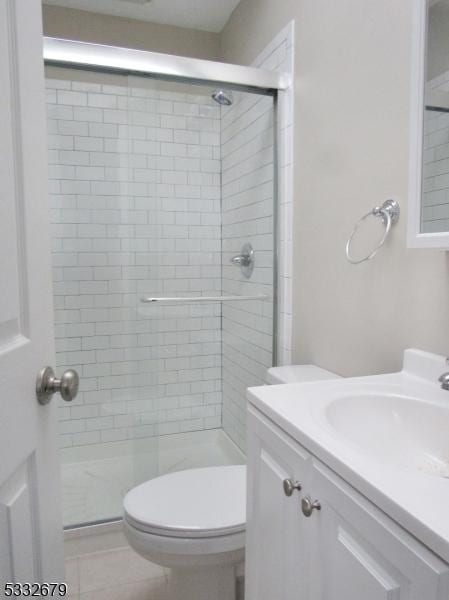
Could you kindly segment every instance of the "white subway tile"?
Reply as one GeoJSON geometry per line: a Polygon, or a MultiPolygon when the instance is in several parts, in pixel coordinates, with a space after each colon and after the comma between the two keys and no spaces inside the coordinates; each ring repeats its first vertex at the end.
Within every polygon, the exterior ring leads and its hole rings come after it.
{"type": "Polygon", "coordinates": [[[57,150],[62,149],[72,150],[74,146],[73,136],[63,135],[52,135],[54,134],[48,136],[48,148],[57,150]]]}
{"type": "Polygon", "coordinates": [[[117,99],[114,95],[97,93],[88,93],[87,102],[89,107],[100,108],[116,108],[117,104],[117,99]]]}
{"type": "Polygon", "coordinates": [[[77,92],[65,90],[58,90],[57,95],[57,101],[59,105],[80,106],[87,106],[87,94],[83,92],[77,92]]]}
{"type": "Polygon", "coordinates": [[[52,89],[56,89],[70,90],[72,82],[71,81],[62,79],[46,77],[45,84],[46,87],[52,89]]]}
{"type": "Polygon", "coordinates": [[[103,138],[87,137],[81,137],[75,136],[74,141],[74,146],[75,150],[88,151],[103,151],[103,138]]]}
{"type": "Polygon", "coordinates": [[[165,156],[175,156],[182,157],[186,156],[187,151],[187,147],[185,144],[165,143],[161,143],[160,153],[165,156]]]}
{"type": "Polygon", "coordinates": [[[82,91],[87,92],[91,91],[97,92],[101,91],[101,85],[97,83],[88,81],[72,81],[72,85],[71,86],[73,91],[82,91]]]}
{"type": "Polygon", "coordinates": [[[47,114],[48,118],[52,119],[56,119],[58,120],[62,119],[66,120],[73,119],[74,113],[74,109],[70,106],[62,106],[58,104],[48,104],[47,107],[47,114]]]}
{"type": "Polygon", "coordinates": [[[90,122],[88,125],[89,135],[93,137],[113,138],[117,138],[118,134],[118,129],[116,124],[110,124],[90,122]]]}

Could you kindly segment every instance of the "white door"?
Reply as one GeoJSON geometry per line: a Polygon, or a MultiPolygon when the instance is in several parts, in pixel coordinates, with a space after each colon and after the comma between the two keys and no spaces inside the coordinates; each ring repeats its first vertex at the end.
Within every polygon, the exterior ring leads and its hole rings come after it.
{"type": "Polygon", "coordinates": [[[309,455],[261,416],[256,416],[250,407],[248,417],[248,495],[246,557],[246,584],[245,597],[249,600],[305,600],[305,574],[308,562],[304,556],[304,522],[301,511],[301,491],[297,489],[291,490],[291,496],[284,493],[284,480],[290,480],[294,484],[303,484],[307,477],[310,462],[309,455]]]}
{"type": "Polygon", "coordinates": [[[47,160],[40,0],[0,0],[0,322],[0,571],[1,597],[6,582],[63,581],[62,530],[60,510],[58,461],[56,443],[56,405],[54,401],[44,407],[38,404],[35,393],[36,373],[45,365],[52,365],[54,359],[48,211],[47,206],[47,160]]]}

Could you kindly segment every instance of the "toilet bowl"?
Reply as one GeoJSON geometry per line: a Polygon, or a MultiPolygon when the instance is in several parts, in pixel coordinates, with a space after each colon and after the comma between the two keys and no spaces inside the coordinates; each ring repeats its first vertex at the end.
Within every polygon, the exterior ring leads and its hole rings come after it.
{"type": "MultiPolygon", "coordinates": [[[[232,465],[190,469],[159,476],[130,490],[124,498],[124,531],[130,545],[138,554],[152,562],[171,569],[169,583],[171,600],[235,600],[236,568],[244,559],[246,512],[246,466],[232,465]]],[[[272,384],[330,379],[339,376],[312,365],[302,365],[290,367],[278,367],[267,370],[267,383],[272,384]]]]}
{"type": "Polygon", "coordinates": [[[240,465],[191,469],[161,476],[133,488],[124,498],[124,520],[125,534],[131,546],[142,556],[155,563],[172,569],[170,580],[170,597],[176,600],[233,600],[235,596],[235,567],[244,560],[246,509],[246,467],[240,465]]]}

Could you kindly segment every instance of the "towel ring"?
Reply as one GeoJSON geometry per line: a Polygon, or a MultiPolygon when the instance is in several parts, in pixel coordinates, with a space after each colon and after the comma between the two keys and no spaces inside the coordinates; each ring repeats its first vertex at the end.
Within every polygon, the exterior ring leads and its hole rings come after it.
{"type": "Polygon", "coordinates": [[[383,246],[390,232],[392,226],[398,222],[400,213],[400,208],[398,203],[396,200],[388,199],[381,206],[375,207],[361,218],[354,227],[346,244],[346,257],[349,262],[353,264],[359,264],[372,259],[383,246]],[[350,250],[351,244],[354,236],[363,221],[370,216],[380,217],[385,227],[384,233],[377,247],[368,255],[360,259],[355,259],[351,257],[350,250]]]}

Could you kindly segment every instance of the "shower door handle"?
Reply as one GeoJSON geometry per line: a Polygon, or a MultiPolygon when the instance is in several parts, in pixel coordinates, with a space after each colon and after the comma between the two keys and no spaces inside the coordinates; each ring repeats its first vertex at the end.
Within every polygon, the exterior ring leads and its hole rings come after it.
{"type": "Polygon", "coordinates": [[[76,397],[79,386],[79,378],[78,374],[75,370],[71,369],[66,370],[62,375],[60,379],[56,378],[53,369],[47,366],[39,371],[36,381],[36,396],[39,403],[43,405],[47,404],[55,393],[59,392],[64,401],[71,401],[76,397]]]}

